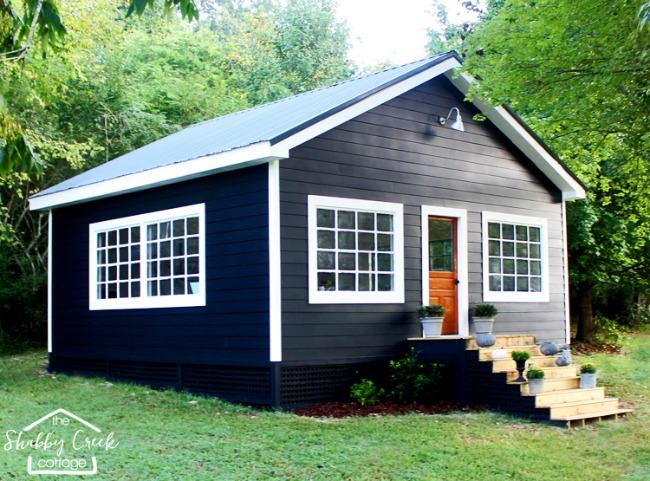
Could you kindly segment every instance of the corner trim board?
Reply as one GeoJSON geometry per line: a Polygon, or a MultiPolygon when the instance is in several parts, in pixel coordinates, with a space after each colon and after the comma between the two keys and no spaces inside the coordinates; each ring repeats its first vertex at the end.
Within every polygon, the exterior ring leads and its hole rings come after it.
{"type": "Polygon", "coordinates": [[[269,208],[268,212],[269,232],[269,322],[270,362],[282,362],[282,320],[281,289],[281,248],[280,213],[280,171],[279,160],[274,160],[268,163],[268,202],[269,208]]]}
{"type": "Polygon", "coordinates": [[[47,262],[48,266],[47,281],[47,339],[48,353],[52,353],[53,342],[52,341],[52,327],[53,305],[52,291],[53,281],[52,275],[53,257],[53,213],[51,209],[48,214],[48,258],[47,262]]]}

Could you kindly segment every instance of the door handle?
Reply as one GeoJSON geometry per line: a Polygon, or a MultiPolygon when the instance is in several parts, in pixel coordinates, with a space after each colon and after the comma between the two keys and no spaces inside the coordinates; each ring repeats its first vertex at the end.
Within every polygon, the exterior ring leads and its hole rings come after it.
{"type": "Polygon", "coordinates": [[[459,279],[455,279],[455,283],[457,286],[460,282],[459,279]]]}

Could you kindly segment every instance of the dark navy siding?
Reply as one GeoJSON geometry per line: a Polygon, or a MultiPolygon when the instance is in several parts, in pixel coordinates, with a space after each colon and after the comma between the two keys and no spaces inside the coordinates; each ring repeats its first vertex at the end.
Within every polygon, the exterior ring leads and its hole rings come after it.
{"type": "Polygon", "coordinates": [[[470,305],[482,302],[481,214],[484,210],[547,218],[549,223],[550,303],[497,304],[501,313],[495,326],[496,333],[531,332],[543,339],[564,340],[564,245],[562,239],[562,206],[560,192],[491,123],[474,121],[473,117],[477,112],[445,78],[437,78],[292,150],[290,159],[281,162],[281,171],[283,360],[289,363],[355,362],[393,355],[403,348],[406,337],[420,336],[420,327],[414,312],[421,299],[421,205],[431,205],[465,209],[468,213],[470,305]],[[307,195],[319,195],[403,203],[405,216],[405,267],[406,303],[382,305],[309,305],[307,283],[307,195]],[[459,133],[437,124],[438,116],[447,114],[451,107],[460,107],[466,131],[459,133]]]}
{"type": "Polygon", "coordinates": [[[172,185],[55,210],[53,228],[53,352],[54,356],[145,362],[211,364],[260,366],[269,364],[268,167],[264,165],[172,185]],[[206,204],[206,307],[122,310],[88,311],[88,230],[91,223],[204,202],[206,204]]]}

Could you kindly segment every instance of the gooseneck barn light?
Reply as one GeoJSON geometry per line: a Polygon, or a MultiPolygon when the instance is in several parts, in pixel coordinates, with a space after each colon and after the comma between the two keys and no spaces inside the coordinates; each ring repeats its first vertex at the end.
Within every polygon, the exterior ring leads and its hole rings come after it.
{"type": "Polygon", "coordinates": [[[440,125],[445,125],[447,121],[451,116],[454,110],[456,112],[456,118],[449,126],[451,129],[463,132],[464,131],[464,127],[459,109],[454,106],[449,112],[448,117],[439,117],[439,121],[440,125]]]}

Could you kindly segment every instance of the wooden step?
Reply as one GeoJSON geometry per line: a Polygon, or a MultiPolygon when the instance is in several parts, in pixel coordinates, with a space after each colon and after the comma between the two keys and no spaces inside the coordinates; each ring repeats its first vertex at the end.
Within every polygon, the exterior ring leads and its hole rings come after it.
{"type": "Polygon", "coordinates": [[[535,403],[536,407],[546,407],[555,406],[561,404],[583,401],[600,400],[605,399],[605,390],[602,386],[590,389],[574,389],[544,392],[535,396],[535,403]]]}
{"type": "MultiPolygon", "coordinates": [[[[552,367],[544,367],[545,379],[557,378],[566,377],[573,377],[578,375],[578,366],[574,364],[573,365],[560,367],[556,366],[552,367]]],[[[507,373],[507,378],[508,382],[514,381],[518,376],[517,371],[512,371],[507,373]]]]}
{"type": "Polygon", "coordinates": [[[572,427],[572,423],[576,423],[584,427],[586,422],[591,420],[596,421],[601,421],[605,418],[615,417],[613,418],[618,421],[618,416],[627,414],[633,411],[630,409],[625,409],[620,408],[603,411],[595,412],[584,414],[580,414],[551,418],[552,421],[562,422],[566,422],[568,428],[572,427]]]}
{"type": "Polygon", "coordinates": [[[509,347],[499,348],[492,347],[488,348],[483,348],[479,349],[479,361],[493,361],[492,352],[498,349],[503,349],[506,353],[506,358],[511,360],[511,353],[514,351],[524,351],[528,352],[533,356],[540,356],[542,355],[539,349],[539,346],[532,344],[528,345],[512,346],[509,347]]]}
{"type": "Polygon", "coordinates": [[[550,410],[550,415],[552,420],[559,418],[614,410],[619,408],[617,398],[605,398],[601,399],[563,403],[547,406],[550,410]]]}
{"type": "MultiPolygon", "coordinates": [[[[492,361],[493,365],[493,372],[501,372],[516,371],[516,363],[513,359],[509,358],[504,358],[506,359],[494,360],[492,361]]],[[[528,367],[532,364],[545,368],[546,367],[556,367],[555,362],[555,357],[543,356],[532,356],[526,363],[526,367],[528,367]]]]}
{"type": "MultiPolygon", "coordinates": [[[[507,347],[516,346],[535,345],[536,340],[534,335],[521,334],[519,335],[495,335],[496,339],[495,345],[489,347],[491,349],[505,348],[507,347]]],[[[466,350],[477,350],[481,349],[475,342],[475,338],[471,338],[466,341],[466,350]]]]}
{"type": "MultiPolygon", "coordinates": [[[[564,391],[568,390],[577,389],[580,387],[580,378],[576,376],[571,377],[553,378],[544,379],[544,392],[564,391]]],[[[529,395],[529,386],[526,382],[525,384],[521,384],[521,393],[524,395],[529,395]]]]}

